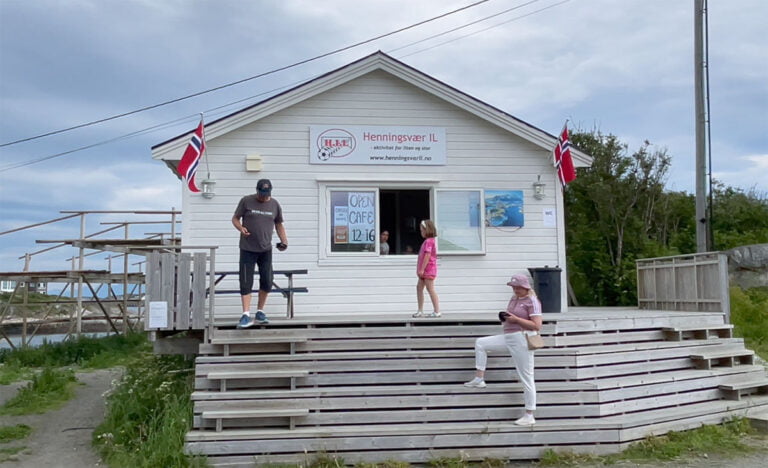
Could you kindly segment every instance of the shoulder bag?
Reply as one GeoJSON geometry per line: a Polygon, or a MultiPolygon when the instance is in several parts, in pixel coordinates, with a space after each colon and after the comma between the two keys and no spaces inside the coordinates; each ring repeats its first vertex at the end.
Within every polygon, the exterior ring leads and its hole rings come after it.
{"type": "Polygon", "coordinates": [[[529,350],[536,350],[544,347],[544,342],[542,337],[538,333],[534,332],[524,332],[529,350]]]}

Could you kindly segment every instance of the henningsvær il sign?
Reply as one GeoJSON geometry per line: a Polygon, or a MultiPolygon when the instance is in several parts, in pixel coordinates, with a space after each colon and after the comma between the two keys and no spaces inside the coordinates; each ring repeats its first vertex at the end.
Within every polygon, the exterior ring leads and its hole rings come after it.
{"type": "Polygon", "coordinates": [[[432,127],[328,126],[310,126],[310,164],[397,165],[446,165],[445,128],[432,127]]]}

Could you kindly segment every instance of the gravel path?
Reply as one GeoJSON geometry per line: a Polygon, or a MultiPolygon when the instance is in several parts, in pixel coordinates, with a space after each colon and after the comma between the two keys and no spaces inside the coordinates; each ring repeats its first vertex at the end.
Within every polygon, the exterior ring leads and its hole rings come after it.
{"type": "MultiPolygon", "coordinates": [[[[30,437],[2,446],[26,446],[24,450],[13,459],[2,463],[2,467],[57,468],[87,468],[104,466],[99,457],[91,447],[92,432],[103,419],[105,406],[102,394],[110,388],[112,380],[120,377],[120,369],[109,369],[77,374],[77,380],[83,384],[76,386],[75,397],[58,410],[36,415],[12,416],[3,416],[0,425],[26,424],[34,429],[30,437]]],[[[0,404],[15,395],[17,389],[26,384],[17,383],[7,386],[0,386],[0,404]]]]}

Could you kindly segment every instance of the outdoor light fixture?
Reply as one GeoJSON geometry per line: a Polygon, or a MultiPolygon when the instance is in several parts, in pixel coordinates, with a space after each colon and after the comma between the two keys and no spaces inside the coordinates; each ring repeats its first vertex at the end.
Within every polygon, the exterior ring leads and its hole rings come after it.
{"type": "Polygon", "coordinates": [[[206,179],[202,180],[202,196],[207,199],[212,199],[215,195],[215,184],[216,184],[215,180],[210,179],[206,179]]]}
{"type": "Polygon", "coordinates": [[[542,183],[540,179],[542,178],[539,174],[537,181],[532,184],[533,185],[534,197],[537,200],[542,200],[544,197],[544,188],[546,184],[542,183]]]}

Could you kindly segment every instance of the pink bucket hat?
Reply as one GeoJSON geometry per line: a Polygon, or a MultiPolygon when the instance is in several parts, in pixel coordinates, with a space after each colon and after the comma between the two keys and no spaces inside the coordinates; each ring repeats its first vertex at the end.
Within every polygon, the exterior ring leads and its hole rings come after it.
{"type": "Polygon", "coordinates": [[[521,274],[517,274],[512,276],[510,280],[506,285],[514,287],[518,286],[530,290],[531,286],[527,276],[521,274]]]}

